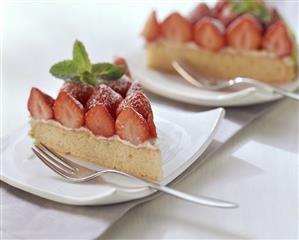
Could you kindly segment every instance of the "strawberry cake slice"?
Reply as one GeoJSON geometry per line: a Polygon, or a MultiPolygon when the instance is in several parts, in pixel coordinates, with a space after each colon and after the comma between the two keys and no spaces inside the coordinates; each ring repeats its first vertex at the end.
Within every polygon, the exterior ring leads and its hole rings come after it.
{"type": "Polygon", "coordinates": [[[203,3],[198,4],[194,10],[187,16],[183,16],[176,12],[172,13],[159,23],[155,11],[151,12],[143,30],[142,34],[146,41],[146,53],[148,66],[157,70],[174,71],[171,62],[178,59],[183,59],[189,63],[204,75],[222,79],[231,79],[237,77],[249,77],[262,81],[275,84],[288,83],[296,78],[297,70],[297,45],[295,37],[291,32],[289,28],[276,9],[266,5],[263,1],[254,0],[250,1],[244,0],[237,1],[227,0],[219,0],[216,5],[210,8],[207,4],[203,3]]]}
{"type": "Polygon", "coordinates": [[[55,99],[33,87],[28,100],[28,109],[31,116],[30,123],[32,128],[30,134],[37,143],[41,142],[56,151],[65,154],[69,154],[84,160],[92,162],[104,167],[117,169],[136,176],[156,181],[160,180],[162,176],[161,155],[157,142],[157,134],[150,102],[146,96],[140,83],[131,80],[129,70],[123,57],[116,59],[114,64],[104,63],[90,64],[87,54],[82,43],[76,40],[73,52],[73,60],[65,60],[54,65],[50,71],[53,76],[66,79],[55,99]]]}

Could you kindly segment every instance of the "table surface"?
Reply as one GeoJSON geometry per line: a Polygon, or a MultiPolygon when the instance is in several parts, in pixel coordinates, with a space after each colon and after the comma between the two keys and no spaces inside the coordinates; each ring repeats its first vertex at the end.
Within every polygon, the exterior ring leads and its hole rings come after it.
{"type": "MultiPolygon", "coordinates": [[[[290,100],[281,100],[270,111],[235,136],[223,146],[197,171],[175,186],[176,188],[192,193],[219,197],[240,203],[240,208],[233,210],[221,210],[197,206],[163,195],[155,200],[138,206],[130,211],[108,230],[101,238],[105,239],[122,238],[289,238],[295,238],[298,233],[298,133],[299,104],[290,100]]],[[[4,14],[1,96],[2,120],[2,135],[8,134],[27,121],[26,101],[31,87],[36,86],[50,93],[55,93],[61,82],[52,78],[48,73],[49,66],[55,62],[70,57],[73,39],[81,39],[89,50],[92,61],[110,60],[112,56],[121,55],[126,56],[142,46],[142,39],[138,37],[146,16],[150,9],[157,8],[161,17],[174,10],[179,10],[185,13],[192,7],[192,0],[187,4],[177,1],[173,2],[151,1],[115,1],[85,2],[25,3],[14,1],[5,5],[4,14]]],[[[298,13],[298,4],[289,2],[282,11],[298,13]]],[[[298,22],[287,15],[294,27],[298,30],[298,22]]]]}

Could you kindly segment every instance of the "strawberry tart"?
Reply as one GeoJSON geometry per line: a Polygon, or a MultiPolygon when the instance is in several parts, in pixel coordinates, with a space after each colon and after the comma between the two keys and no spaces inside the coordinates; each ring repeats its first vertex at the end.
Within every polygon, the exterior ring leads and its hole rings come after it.
{"type": "Polygon", "coordinates": [[[30,134],[36,142],[40,142],[58,152],[71,155],[97,164],[104,167],[117,169],[142,178],[158,181],[162,178],[161,155],[156,142],[157,136],[153,113],[150,102],[144,93],[140,83],[131,80],[130,73],[125,60],[121,58],[116,59],[114,64],[106,63],[91,64],[86,51],[82,43],[76,40],[73,51],[73,59],[62,61],[52,66],[50,73],[54,76],[65,80],[55,100],[35,87],[32,87],[28,101],[28,107],[31,117],[30,121],[31,127],[30,134]]]}
{"type": "Polygon", "coordinates": [[[147,66],[159,70],[170,71],[174,71],[171,65],[172,60],[184,59],[205,75],[221,79],[229,79],[237,77],[249,77],[262,81],[275,84],[287,83],[295,79],[297,72],[297,47],[295,38],[286,23],[279,14],[277,9],[269,7],[262,0],[255,0],[251,1],[243,0],[236,1],[220,0],[211,9],[206,3],[201,3],[186,17],[176,12],[172,13],[162,21],[158,22],[155,10],[151,13],[142,33],[146,41],[147,66]]]}

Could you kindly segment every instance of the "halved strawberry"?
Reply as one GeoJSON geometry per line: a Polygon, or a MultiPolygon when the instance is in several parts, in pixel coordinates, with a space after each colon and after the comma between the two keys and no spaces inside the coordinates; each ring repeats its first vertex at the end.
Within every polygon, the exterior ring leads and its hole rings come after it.
{"type": "Polygon", "coordinates": [[[122,102],[123,98],[116,92],[108,86],[105,84],[99,84],[96,89],[88,100],[86,104],[86,109],[89,110],[97,105],[104,105],[113,117],[117,116],[116,115],[116,110],[119,104],[122,102]]]}
{"type": "Polygon", "coordinates": [[[262,29],[260,23],[252,16],[248,14],[239,17],[230,24],[227,30],[226,36],[227,42],[228,45],[236,49],[248,50],[252,50],[257,49],[261,46],[262,40],[262,29]]]}
{"type": "Polygon", "coordinates": [[[197,44],[202,47],[213,51],[217,51],[221,49],[225,44],[225,40],[224,33],[225,29],[222,23],[214,18],[206,17],[197,22],[194,28],[194,39],[197,44]]]}
{"type": "Polygon", "coordinates": [[[229,3],[225,3],[223,7],[219,13],[215,16],[218,20],[222,22],[225,27],[226,27],[234,21],[239,15],[240,14],[237,14],[233,13],[231,9],[231,5],[229,3]]]}
{"type": "Polygon", "coordinates": [[[85,115],[85,124],[88,129],[96,135],[104,136],[105,137],[110,137],[114,135],[115,131],[115,122],[113,118],[107,109],[103,104],[98,104],[89,110],[85,115]]]}
{"type": "Polygon", "coordinates": [[[293,46],[292,41],[288,33],[288,31],[284,23],[280,20],[279,20],[269,27],[264,36],[263,41],[263,48],[268,51],[276,54],[281,57],[287,56],[291,54],[292,52],[293,46]]]}
{"type": "Polygon", "coordinates": [[[38,89],[33,87],[31,90],[29,98],[27,104],[28,109],[32,117],[32,118],[37,119],[44,119],[42,120],[52,119],[54,115],[53,112],[52,108],[54,101],[54,99],[48,95],[47,95],[38,89]]]}
{"type": "Polygon", "coordinates": [[[131,78],[131,74],[126,60],[125,59],[121,57],[117,57],[117,59],[116,57],[113,63],[116,65],[123,66],[125,67],[125,75],[129,77],[130,78],[131,78]]]}
{"type": "Polygon", "coordinates": [[[68,93],[73,97],[79,101],[84,105],[85,105],[87,101],[93,92],[94,90],[93,88],[85,84],[81,83],[76,83],[68,81],[66,81],[63,85],[60,91],[64,91],[68,93]]]}
{"type": "Polygon", "coordinates": [[[153,115],[151,112],[148,116],[147,121],[149,128],[149,134],[151,138],[157,138],[157,136],[156,127],[153,119],[153,115]]]}
{"type": "Polygon", "coordinates": [[[197,22],[204,17],[208,17],[211,16],[212,13],[211,13],[210,9],[206,3],[199,3],[191,12],[188,17],[189,22],[193,25],[197,22]]]}
{"type": "Polygon", "coordinates": [[[149,137],[149,127],[146,121],[141,114],[140,114],[130,107],[127,107],[121,111],[116,120],[116,122],[115,126],[116,132],[121,139],[126,140],[136,145],[140,144],[147,140],[149,137]]]}
{"type": "Polygon", "coordinates": [[[192,27],[191,23],[189,23],[187,19],[186,19],[178,13],[176,12],[171,14],[161,23],[160,28],[162,36],[166,39],[172,40],[178,42],[187,42],[192,40],[192,27]]]}
{"type": "Polygon", "coordinates": [[[218,17],[226,6],[230,4],[229,1],[230,0],[218,0],[217,2],[211,10],[212,14],[214,17],[218,17]]]}
{"type": "Polygon", "coordinates": [[[130,95],[127,95],[127,96],[119,105],[116,112],[116,115],[119,115],[122,110],[128,107],[130,107],[132,108],[139,113],[146,119],[147,119],[149,114],[152,114],[152,111],[150,103],[147,97],[141,92],[137,92],[130,95]]]}
{"type": "Polygon", "coordinates": [[[123,97],[125,97],[132,83],[132,81],[126,76],[122,76],[122,77],[116,80],[112,81],[108,81],[104,82],[105,84],[111,88],[116,92],[118,93],[123,97]]]}
{"type": "Polygon", "coordinates": [[[143,28],[142,34],[148,42],[155,41],[159,36],[159,25],[156,14],[156,11],[152,11],[149,16],[145,25],[144,30],[143,28]]]}
{"type": "Polygon", "coordinates": [[[77,128],[81,127],[84,123],[84,108],[82,104],[77,100],[69,94],[64,91],[61,91],[58,96],[53,105],[54,115],[55,119],[61,123],[63,125],[70,128],[77,128]]]}
{"type": "Polygon", "coordinates": [[[127,96],[133,94],[137,92],[141,92],[144,93],[143,87],[142,86],[138,81],[134,81],[134,83],[133,81],[128,91],[127,92],[126,96],[127,94],[127,96]]]}

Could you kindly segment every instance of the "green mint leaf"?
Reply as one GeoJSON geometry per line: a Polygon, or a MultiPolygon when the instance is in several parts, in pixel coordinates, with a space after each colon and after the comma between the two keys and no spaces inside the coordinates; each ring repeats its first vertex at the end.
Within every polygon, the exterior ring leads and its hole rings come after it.
{"type": "Polygon", "coordinates": [[[123,75],[125,71],[125,67],[124,66],[120,66],[108,63],[98,63],[96,64],[92,64],[92,68],[91,71],[98,80],[114,80],[119,78],[123,75]]]}
{"type": "Polygon", "coordinates": [[[91,64],[86,50],[82,42],[76,40],[73,47],[73,61],[76,63],[78,67],[80,72],[82,73],[86,71],[89,71],[90,73],[91,68],[91,64]]]}
{"type": "Polygon", "coordinates": [[[269,10],[263,2],[254,1],[248,0],[232,0],[230,1],[231,5],[231,9],[232,13],[238,14],[242,14],[247,13],[251,14],[260,20],[264,22],[270,21],[271,19],[271,14],[269,10]]]}
{"type": "Polygon", "coordinates": [[[92,87],[96,87],[98,82],[94,75],[91,73],[87,71],[86,71],[82,73],[80,77],[80,81],[84,83],[85,84],[92,86],[92,87]]]}
{"type": "Polygon", "coordinates": [[[78,68],[76,64],[72,61],[74,60],[64,60],[53,65],[50,69],[50,73],[55,77],[60,78],[66,80],[78,79],[80,77],[80,73],[78,68]]]}

